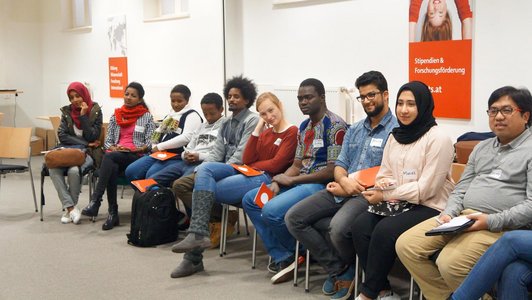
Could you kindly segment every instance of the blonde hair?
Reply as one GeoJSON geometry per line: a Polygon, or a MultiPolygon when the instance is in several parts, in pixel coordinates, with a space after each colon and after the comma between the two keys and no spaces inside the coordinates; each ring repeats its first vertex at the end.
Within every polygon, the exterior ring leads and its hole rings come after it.
{"type": "Polygon", "coordinates": [[[256,104],[256,109],[258,112],[259,108],[259,107],[264,101],[269,100],[282,111],[284,115],[283,107],[281,102],[276,95],[270,92],[264,92],[257,97],[256,104]]]}
{"type": "Polygon", "coordinates": [[[452,40],[452,23],[448,11],[445,16],[445,19],[441,25],[436,27],[431,24],[430,25],[428,13],[425,17],[422,28],[421,42],[430,41],[452,40]]]}

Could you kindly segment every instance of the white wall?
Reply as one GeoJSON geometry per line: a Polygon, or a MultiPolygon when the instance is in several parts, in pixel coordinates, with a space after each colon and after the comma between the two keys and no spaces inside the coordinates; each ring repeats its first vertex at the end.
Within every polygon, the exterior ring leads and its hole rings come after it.
{"type": "MultiPolygon", "coordinates": [[[[353,0],[349,1],[312,1],[313,5],[272,6],[271,1],[244,1],[244,72],[262,86],[297,85],[306,77],[315,77],[323,81],[326,86],[333,87],[342,86],[353,87],[355,79],[364,72],[370,70],[379,70],[386,76],[392,100],[391,105],[395,105],[396,92],[401,85],[408,81],[408,0],[353,0]]],[[[529,74],[532,67],[532,1],[526,0],[503,1],[499,0],[477,0],[474,4],[474,22],[472,100],[472,120],[438,119],[439,124],[445,127],[453,139],[467,131],[489,131],[486,114],[487,100],[493,90],[504,85],[525,86],[532,90],[532,78],[529,74]]],[[[285,101],[296,101],[296,99],[281,99],[285,101]]]]}
{"type": "Polygon", "coordinates": [[[12,96],[6,95],[0,95],[0,112],[5,113],[3,125],[8,126],[13,126],[16,112],[16,126],[21,127],[25,126],[29,127],[33,126],[37,114],[46,105],[42,100],[42,76],[41,53],[40,16],[41,2],[37,0],[22,0],[18,1],[0,0],[0,89],[16,89],[24,91],[16,99],[12,96]]]}
{"type": "Polygon", "coordinates": [[[122,0],[92,0],[92,30],[88,32],[68,32],[61,29],[61,0],[24,0],[20,1],[0,0],[0,38],[0,61],[2,65],[0,72],[0,88],[13,86],[24,90],[24,94],[18,99],[17,124],[22,123],[39,126],[49,126],[48,122],[35,120],[36,115],[58,115],[60,106],[67,104],[66,87],[70,81],[90,82],[95,100],[103,105],[104,119],[108,119],[115,108],[122,104],[122,99],[111,99],[109,95],[108,64],[109,45],[107,35],[107,17],[126,14],[129,81],[140,81],[146,90],[146,101],[155,115],[164,115],[170,110],[169,95],[171,88],[178,83],[186,84],[192,91],[191,105],[199,110],[201,97],[208,92],[221,92],[223,87],[222,2],[214,0],[199,0],[189,1],[190,18],[148,23],[143,22],[143,2],[122,0]],[[12,63],[4,65],[7,60],[12,63]]]}
{"type": "MultiPolygon", "coordinates": [[[[189,0],[191,18],[153,23],[143,23],[142,0],[92,0],[93,29],[87,33],[61,31],[60,0],[0,0],[0,88],[17,88],[25,90],[18,100],[17,125],[48,126],[44,122],[35,120],[36,115],[57,114],[59,106],[69,103],[64,92],[68,82],[76,80],[91,82],[96,102],[103,103],[105,118],[109,117],[114,107],[121,105],[121,99],[109,99],[107,63],[108,52],[107,17],[126,13],[129,72],[129,79],[141,82],[146,87],[146,99],[156,114],[163,114],[169,109],[168,94],[173,84],[186,83],[193,91],[192,102],[197,109],[203,94],[213,91],[221,93],[223,84],[222,19],[222,0],[189,0]]],[[[379,70],[387,77],[393,101],[398,87],[408,80],[408,0],[346,0],[342,1],[320,0],[311,1],[312,5],[289,5],[272,7],[272,0],[251,1],[227,0],[226,8],[238,10],[227,13],[233,23],[227,27],[229,40],[235,43],[228,45],[228,78],[242,71],[262,88],[298,86],[303,79],[313,77],[321,79],[327,87],[353,87],[356,77],[368,70],[379,70]]],[[[532,66],[532,0],[477,0],[474,4],[474,24],[472,93],[473,103],[471,120],[438,119],[439,124],[445,127],[454,138],[466,131],[488,131],[486,109],[487,98],[494,89],[504,85],[525,86],[532,90],[532,78],[529,74],[532,66]]],[[[10,100],[0,99],[0,112],[8,112],[3,124],[9,124],[10,100]]],[[[296,99],[281,99],[286,102],[295,105],[296,99]]],[[[289,113],[300,114],[296,108],[289,113]]]]}

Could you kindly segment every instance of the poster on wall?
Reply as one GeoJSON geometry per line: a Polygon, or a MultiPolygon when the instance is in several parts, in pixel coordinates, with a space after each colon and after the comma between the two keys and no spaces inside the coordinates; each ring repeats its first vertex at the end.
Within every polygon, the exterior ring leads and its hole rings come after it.
{"type": "Polygon", "coordinates": [[[107,33],[110,47],[108,60],[110,96],[112,98],[122,98],[125,89],[128,83],[127,54],[126,29],[126,15],[121,15],[119,16],[113,16],[108,18],[108,28],[107,33]]]}
{"type": "Polygon", "coordinates": [[[471,73],[473,12],[471,8],[471,0],[410,0],[409,15],[409,79],[422,81],[429,86],[434,97],[435,103],[435,109],[434,113],[435,117],[462,119],[471,119],[471,73]]]}

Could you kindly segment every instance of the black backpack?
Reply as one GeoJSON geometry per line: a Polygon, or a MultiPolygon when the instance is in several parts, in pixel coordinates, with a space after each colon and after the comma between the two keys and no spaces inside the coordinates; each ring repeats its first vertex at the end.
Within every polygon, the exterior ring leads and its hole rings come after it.
{"type": "Polygon", "coordinates": [[[162,186],[153,186],[144,193],[136,190],[133,199],[132,206],[131,227],[130,232],[127,236],[129,244],[142,247],[147,247],[176,241],[178,236],[179,216],[176,206],[175,197],[170,189],[162,186]]]}

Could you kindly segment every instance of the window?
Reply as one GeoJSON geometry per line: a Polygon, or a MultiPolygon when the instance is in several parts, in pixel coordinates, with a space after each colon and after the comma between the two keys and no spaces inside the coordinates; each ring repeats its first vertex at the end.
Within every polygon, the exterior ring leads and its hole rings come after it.
{"type": "Polygon", "coordinates": [[[92,28],[91,5],[91,0],[61,0],[62,17],[63,29],[66,30],[77,31],[81,31],[85,30],[90,31],[92,28]]]}
{"type": "Polygon", "coordinates": [[[188,10],[188,0],[144,0],[144,22],[153,22],[167,20],[172,20],[177,19],[186,18],[190,16],[188,10]]]}

